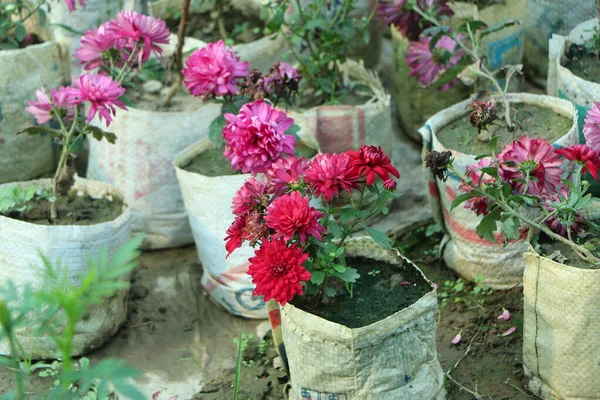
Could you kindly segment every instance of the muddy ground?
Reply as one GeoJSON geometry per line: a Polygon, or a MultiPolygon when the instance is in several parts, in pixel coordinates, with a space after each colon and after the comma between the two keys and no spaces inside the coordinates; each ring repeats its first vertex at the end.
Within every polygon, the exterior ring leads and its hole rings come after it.
{"type": "MultiPolygon", "coordinates": [[[[219,308],[203,294],[200,284],[202,269],[197,260],[196,249],[192,246],[173,250],[146,252],[141,259],[139,268],[135,273],[130,298],[128,320],[115,337],[103,347],[89,355],[92,362],[107,357],[119,357],[141,370],[145,375],[136,383],[150,400],[157,391],[156,400],[171,400],[172,396],[178,396],[178,400],[220,400],[231,399],[237,349],[234,339],[242,332],[254,335],[245,352],[239,400],[282,400],[286,377],[268,335],[269,327],[267,321],[253,321],[234,317],[219,308]],[[266,335],[267,339],[263,345],[258,342],[266,335]]],[[[448,400],[463,400],[477,398],[499,400],[520,400],[535,398],[527,393],[522,370],[522,292],[518,289],[486,295],[472,294],[473,284],[454,291],[448,287],[456,287],[458,277],[441,263],[436,254],[441,235],[432,223],[427,205],[426,189],[422,174],[420,156],[421,146],[395,128],[393,161],[400,171],[399,190],[405,195],[398,199],[390,216],[379,222],[379,228],[398,235],[397,246],[419,266],[432,281],[440,285],[440,293],[447,293],[446,300],[440,299],[440,314],[437,337],[439,358],[447,377],[448,400]],[[504,307],[512,313],[509,322],[497,320],[504,307]],[[508,337],[500,335],[513,325],[518,329],[508,337]],[[451,341],[460,332],[462,341],[454,346],[451,341]]],[[[384,41],[381,72],[386,87],[391,87],[391,50],[388,41],[384,41]]],[[[28,389],[34,393],[42,393],[54,380],[33,375],[28,380],[28,389]]],[[[0,371],[0,395],[13,388],[12,374],[5,369],[0,371]]]]}

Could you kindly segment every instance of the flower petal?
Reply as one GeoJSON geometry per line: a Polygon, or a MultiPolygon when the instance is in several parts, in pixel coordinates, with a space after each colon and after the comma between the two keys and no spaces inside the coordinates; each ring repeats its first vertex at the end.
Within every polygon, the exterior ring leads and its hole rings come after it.
{"type": "Polygon", "coordinates": [[[516,331],[517,330],[516,326],[513,326],[511,327],[500,335],[504,337],[510,335],[516,331]]]}

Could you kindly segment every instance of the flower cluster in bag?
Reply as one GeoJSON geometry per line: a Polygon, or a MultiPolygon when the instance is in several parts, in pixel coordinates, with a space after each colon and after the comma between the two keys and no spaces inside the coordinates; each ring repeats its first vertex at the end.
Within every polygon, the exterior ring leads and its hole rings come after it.
{"type": "Polygon", "coordinates": [[[303,294],[306,286],[312,294],[335,295],[335,289],[329,284],[332,278],[341,279],[349,289],[359,277],[357,271],[346,264],[344,256],[344,242],[359,227],[363,227],[381,246],[390,247],[390,242],[385,234],[363,224],[365,220],[378,213],[387,213],[385,202],[393,196],[399,174],[387,155],[377,146],[363,146],[359,149],[339,154],[318,154],[312,160],[291,157],[283,158],[274,163],[264,174],[250,177],[234,197],[232,208],[235,219],[227,232],[226,249],[229,255],[245,242],[256,248],[254,257],[249,259],[250,264],[248,272],[256,286],[253,295],[263,295],[265,301],[273,299],[283,305],[290,301],[296,295],[303,294]],[[374,200],[377,204],[368,211],[366,204],[374,200]]]}
{"type": "MultiPolygon", "coordinates": [[[[462,178],[459,188],[460,193],[452,203],[452,209],[462,204],[482,218],[476,230],[479,236],[493,242],[498,241],[495,232],[499,231],[506,240],[516,240],[526,234],[527,229],[521,229],[522,225],[543,232],[552,239],[560,241],[572,247],[576,253],[593,264],[599,264],[600,260],[574,241],[574,236],[586,223],[580,212],[590,203],[591,195],[587,191],[589,184],[583,177],[587,174],[597,181],[600,168],[600,151],[595,144],[600,136],[600,119],[594,111],[586,118],[584,131],[588,144],[578,144],[557,149],[545,139],[523,136],[507,145],[499,152],[495,151],[496,137],[490,143],[490,153],[477,156],[478,161],[467,167],[465,171],[458,171],[453,167],[451,152],[430,152],[425,162],[435,176],[443,178],[448,170],[462,178]]],[[[475,105],[475,112],[479,112],[481,105],[475,105]]],[[[479,122],[471,120],[474,125],[479,122]]],[[[598,102],[594,107],[598,110],[598,102]]]]}

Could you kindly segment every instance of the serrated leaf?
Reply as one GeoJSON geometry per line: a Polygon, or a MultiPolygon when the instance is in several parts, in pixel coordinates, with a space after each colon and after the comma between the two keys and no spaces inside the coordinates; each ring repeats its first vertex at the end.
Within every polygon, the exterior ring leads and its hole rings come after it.
{"type": "Polygon", "coordinates": [[[311,276],[310,281],[314,284],[318,286],[322,284],[324,282],[325,274],[323,271],[313,271],[312,273],[311,271],[311,276]]]}
{"type": "Polygon", "coordinates": [[[266,28],[273,32],[278,32],[284,22],[284,13],[283,9],[279,8],[276,12],[272,19],[267,23],[266,28]]]}
{"type": "Polygon", "coordinates": [[[509,240],[513,240],[518,238],[519,236],[519,224],[518,219],[514,218],[515,217],[510,217],[503,221],[502,226],[502,232],[505,237],[509,240]]]}
{"type": "Polygon", "coordinates": [[[458,64],[448,69],[437,79],[432,83],[430,87],[434,89],[440,88],[445,85],[453,81],[466,67],[465,65],[458,64]]]}
{"type": "Polygon", "coordinates": [[[494,243],[496,242],[496,239],[493,232],[497,229],[496,222],[500,220],[501,216],[501,209],[495,209],[484,216],[479,224],[476,229],[477,234],[482,238],[494,243]]]}
{"type": "Polygon", "coordinates": [[[216,118],[212,121],[209,127],[209,138],[213,145],[217,147],[221,147],[224,143],[224,138],[223,140],[222,132],[225,127],[227,123],[225,119],[224,115],[221,114],[216,118]]]}
{"type": "Polygon", "coordinates": [[[26,133],[30,135],[33,135],[44,134],[47,132],[47,128],[46,128],[42,126],[30,126],[18,132],[17,133],[17,134],[21,134],[26,133]]]}
{"type": "Polygon", "coordinates": [[[328,223],[328,227],[330,231],[334,236],[334,237],[339,238],[342,236],[342,230],[338,224],[334,221],[329,221],[328,223]]]}
{"type": "Polygon", "coordinates": [[[353,283],[357,281],[360,277],[356,269],[348,267],[346,267],[346,270],[342,273],[335,273],[335,276],[341,279],[345,282],[349,283],[353,283]]]}
{"type": "Polygon", "coordinates": [[[476,195],[473,191],[470,192],[461,194],[456,197],[452,202],[450,207],[450,211],[454,210],[456,207],[468,200],[474,197],[477,197],[477,193],[476,195]]]}
{"type": "Polygon", "coordinates": [[[385,249],[390,249],[391,247],[392,242],[391,240],[385,233],[374,228],[369,227],[363,224],[359,225],[364,228],[369,235],[382,247],[385,249]]]}

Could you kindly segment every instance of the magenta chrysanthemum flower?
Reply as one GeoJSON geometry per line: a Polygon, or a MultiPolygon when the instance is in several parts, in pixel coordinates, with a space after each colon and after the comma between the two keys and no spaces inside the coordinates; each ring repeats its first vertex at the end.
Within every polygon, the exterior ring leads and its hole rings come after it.
{"type": "Polygon", "coordinates": [[[286,130],[292,126],[294,120],[287,117],[285,112],[277,110],[262,100],[243,105],[238,115],[224,114],[227,124],[223,130],[223,134],[226,144],[224,156],[229,158],[234,171],[240,170],[244,173],[259,173],[266,172],[274,162],[286,155],[293,155],[295,144],[295,136],[285,134],[286,130]]]}
{"type": "Polygon", "coordinates": [[[397,188],[397,182],[393,179],[389,178],[391,179],[386,180],[383,185],[386,190],[393,191],[397,188]]]}
{"type": "Polygon", "coordinates": [[[584,136],[587,144],[594,149],[600,151],[600,102],[595,102],[592,106],[588,112],[584,122],[583,131],[584,136]]]}
{"type": "Polygon", "coordinates": [[[600,151],[594,150],[588,145],[581,144],[555,150],[556,153],[571,161],[578,163],[582,165],[582,173],[585,173],[589,172],[595,180],[598,180],[598,172],[600,168],[600,151]]]}
{"type": "Polygon", "coordinates": [[[247,273],[252,277],[252,282],[257,285],[253,292],[253,296],[263,295],[265,302],[274,299],[283,306],[297,294],[303,294],[303,288],[301,282],[309,280],[312,275],[304,268],[303,263],[308,259],[309,255],[305,253],[295,243],[288,247],[285,241],[281,239],[277,240],[272,239],[264,241],[259,249],[255,251],[255,256],[249,259],[250,265],[247,273]]]}
{"type": "Polygon", "coordinates": [[[247,62],[241,62],[232,49],[226,47],[223,40],[214,43],[210,43],[206,46],[196,51],[190,56],[186,62],[186,67],[183,71],[185,85],[192,95],[197,96],[202,96],[206,99],[211,95],[217,96],[236,95],[239,90],[237,86],[239,79],[246,77],[249,73],[247,62]]]}
{"type": "Polygon", "coordinates": [[[106,53],[114,47],[118,47],[113,34],[107,32],[108,23],[100,25],[97,29],[87,31],[81,40],[81,45],[75,52],[75,58],[79,60],[79,64],[84,65],[85,70],[91,70],[99,67],[105,65],[106,53]]]}
{"type": "MultiPolygon", "coordinates": [[[[75,0],[65,0],[65,2],[67,6],[70,11],[75,11],[76,9],[76,5],[75,0]]],[[[86,6],[85,1],[86,0],[79,0],[79,6],[83,8],[86,6]]]]}
{"type": "Polygon", "coordinates": [[[126,48],[131,52],[137,44],[138,58],[138,66],[147,61],[153,52],[158,58],[164,53],[159,44],[169,44],[170,40],[170,32],[166,24],[163,20],[149,16],[143,15],[131,10],[119,12],[114,20],[109,22],[107,26],[107,31],[114,36],[115,40],[124,40],[126,48]]]}
{"type": "Polygon", "coordinates": [[[258,208],[267,206],[269,199],[268,193],[269,193],[268,187],[266,181],[252,177],[245,181],[244,185],[240,188],[233,199],[232,211],[236,215],[242,215],[258,208]]]}
{"type": "Polygon", "coordinates": [[[317,220],[324,215],[309,205],[309,199],[303,196],[298,192],[295,191],[275,199],[268,208],[265,218],[268,227],[276,232],[271,236],[276,239],[281,238],[286,240],[290,240],[297,234],[301,243],[306,243],[310,235],[319,240],[323,239],[321,233],[326,230],[317,220]]]}
{"type": "Polygon", "coordinates": [[[538,138],[532,139],[527,136],[524,136],[505,147],[498,157],[501,162],[499,171],[501,179],[508,183],[522,195],[526,190],[529,195],[542,195],[548,193],[553,193],[560,184],[562,171],[561,167],[562,161],[556,153],[552,145],[544,139],[538,138]],[[527,186],[523,183],[528,180],[527,186]]]}
{"type": "MultiPolygon", "coordinates": [[[[481,169],[490,166],[491,160],[490,158],[483,158],[478,162],[467,167],[465,173],[471,180],[473,184],[482,187],[482,188],[489,184],[492,184],[496,181],[493,177],[481,171],[481,169]]],[[[473,210],[478,215],[488,215],[488,206],[491,202],[491,200],[485,197],[478,197],[480,196],[471,198],[465,202],[464,208],[473,210]]],[[[459,190],[469,194],[473,189],[470,185],[463,181],[459,186],[459,190]]]]}
{"type": "MultiPolygon", "coordinates": [[[[52,112],[52,105],[44,88],[36,91],[36,94],[38,101],[28,101],[29,106],[24,110],[34,116],[38,124],[44,124],[49,122],[54,118],[54,114],[52,112]]],[[[76,107],[67,92],[65,87],[61,87],[57,89],[53,88],[50,91],[52,102],[65,121],[72,121],[74,117],[76,107]]]]}
{"type": "Polygon", "coordinates": [[[267,176],[275,194],[280,195],[291,189],[298,187],[302,182],[302,177],[310,162],[304,158],[286,157],[275,162],[267,172],[267,176]]]}
{"type": "MultiPolygon", "coordinates": [[[[436,44],[433,53],[428,46],[432,38],[427,37],[423,37],[418,41],[411,42],[408,48],[407,54],[405,58],[410,70],[409,77],[415,77],[420,84],[424,86],[429,86],[447,69],[457,64],[464,54],[455,41],[450,37],[446,35],[439,39],[436,44]]],[[[446,91],[455,84],[456,79],[440,87],[440,90],[446,91]]]]}
{"type": "Polygon", "coordinates": [[[345,191],[349,193],[354,189],[358,188],[357,180],[358,176],[355,169],[351,167],[351,157],[344,153],[340,154],[328,154],[319,154],[313,159],[308,168],[304,178],[312,189],[316,197],[321,196],[327,202],[331,202],[340,192],[345,191]]]}
{"type": "MultiPolygon", "coordinates": [[[[379,20],[383,20],[386,25],[393,25],[407,38],[411,41],[416,41],[423,30],[432,25],[426,21],[415,11],[406,9],[407,0],[382,0],[379,3],[376,13],[379,20]]],[[[447,5],[445,0],[418,0],[417,5],[421,10],[430,13],[432,8],[436,8],[435,13],[439,16],[443,15],[452,16],[452,10],[447,5]]]]}
{"type": "Polygon", "coordinates": [[[100,120],[105,119],[108,127],[112,119],[116,112],[116,107],[127,110],[126,106],[119,98],[125,93],[125,89],[117,82],[112,80],[109,76],[98,75],[83,74],[73,82],[74,86],[65,89],[74,105],[86,102],[90,103],[87,121],[90,122],[98,112],[100,120]]]}
{"type": "Polygon", "coordinates": [[[390,174],[398,178],[400,177],[398,170],[392,165],[390,159],[382,150],[380,146],[370,146],[362,145],[358,151],[354,150],[350,150],[345,153],[350,157],[350,166],[354,171],[353,175],[357,175],[359,177],[365,177],[367,185],[372,185],[374,182],[377,176],[384,182],[390,179],[390,174]]]}

